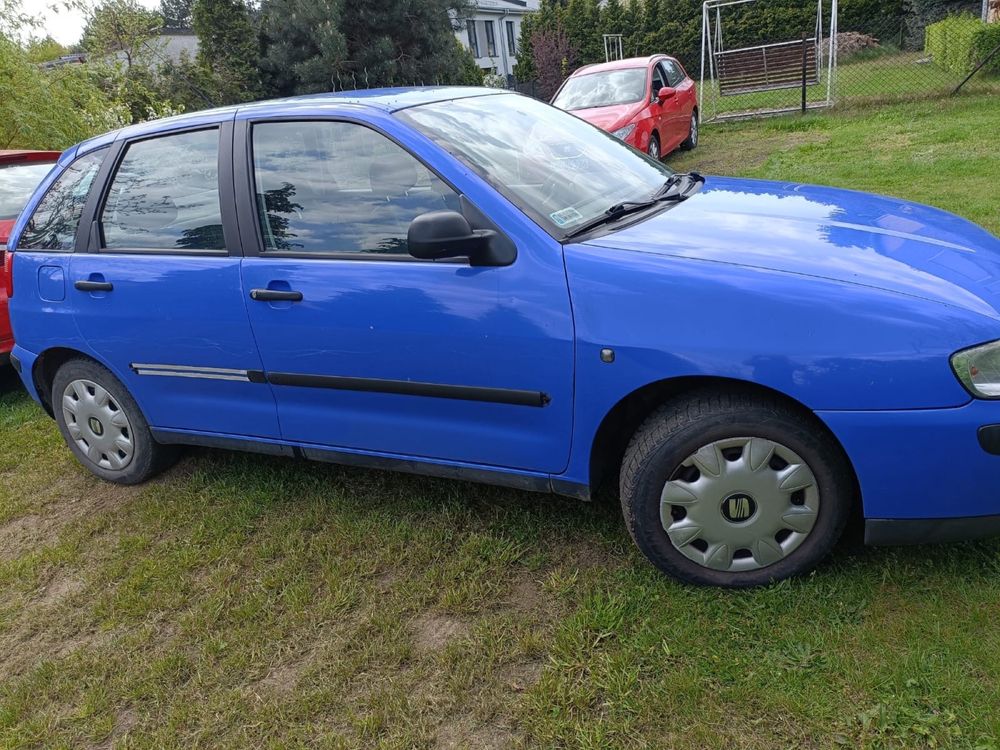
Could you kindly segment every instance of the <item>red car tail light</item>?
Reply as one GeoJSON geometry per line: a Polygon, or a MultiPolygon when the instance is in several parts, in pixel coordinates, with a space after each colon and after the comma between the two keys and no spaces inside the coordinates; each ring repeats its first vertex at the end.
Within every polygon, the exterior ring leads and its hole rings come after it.
{"type": "Polygon", "coordinates": [[[0,250],[0,255],[2,255],[2,265],[7,297],[12,298],[14,293],[13,282],[13,253],[4,248],[0,250]]]}

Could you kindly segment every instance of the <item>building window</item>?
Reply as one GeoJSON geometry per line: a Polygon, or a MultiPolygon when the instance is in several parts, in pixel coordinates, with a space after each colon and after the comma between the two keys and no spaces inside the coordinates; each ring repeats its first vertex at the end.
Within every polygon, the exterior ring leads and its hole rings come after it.
{"type": "Polygon", "coordinates": [[[474,20],[467,20],[467,30],[469,46],[474,57],[479,58],[480,54],[475,24],[474,20]]]}
{"type": "Polygon", "coordinates": [[[507,45],[508,51],[511,56],[516,56],[517,53],[515,23],[509,20],[506,23],[507,45]]]}
{"type": "Polygon", "coordinates": [[[497,56],[494,24],[493,20],[486,20],[484,24],[486,35],[487,51],[488,57],[493,57],[497,56]]]}

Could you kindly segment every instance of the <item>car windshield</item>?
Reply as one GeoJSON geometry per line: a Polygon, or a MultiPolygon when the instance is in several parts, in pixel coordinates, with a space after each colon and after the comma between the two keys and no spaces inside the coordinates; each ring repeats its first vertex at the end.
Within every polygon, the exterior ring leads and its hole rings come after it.
{"type": "Polygon", "coordinates": [[[646,94],[646,68],[629,68],[575,76],[568,79],[553,101],[553,105],[568,111],[632,103],[644,99],[646,94]]]}
{"type": "Polygon", "coordinates": [[[564,237],[576,228],[597,218],[619,203],[647,200],[661,189],[672,170],[575,116],[528,97],[508,93],[439,102],[401,110],[398,115],[486,179],[499,192],[556,237],[564,237]]]}
{"type": "Polygon", "coordinates": [[[52,163],[33,163],[0,166],[0,220],[8,220],[17,218],[35,189],[52,167],[52,163]]]}

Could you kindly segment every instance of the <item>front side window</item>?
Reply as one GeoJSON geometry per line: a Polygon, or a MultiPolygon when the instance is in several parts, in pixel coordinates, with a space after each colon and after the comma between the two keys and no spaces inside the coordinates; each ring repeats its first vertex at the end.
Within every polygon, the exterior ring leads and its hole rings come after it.
{"type": "Polygon", "coordinates": [[[406,255],[408,225],[418,215],[435,210],[460,209],[457,194],[404,149],[380,133],[359,124],[329,121],[256,123],[252,130],[255,195],[265,252],[283,251],[299,254],[355,254],[406,255]]]}
{"type": "Polygon", "coordinates": [[[552,103],[561,109],[570,111],[590,108],[603,107],[636,102],[646,98],[647,68],[629,68],[582,75],[569,78],[552,103]]]}
{"type": "Polygon", "coordinates": [[[431,103],[399,111],[397,115],[478,173],[501,193],[555,236],[561,236],[606,212],[609,207],[620,202],[647,200],[660,189],[673,171],[575,116],[528,97],[512,94],[499,94],[431,103]]]}
{"type": "Polygon", "coordinates": [[[496,56],[497,53],[494,26],[492,19],[484,22],[487,46],[487,55],[491,57],[496,56]]]}
{"type": "Polygon", "coordinates": [[[660,65],[658,64],[653,68],[652,89],[652,93],[654,96],[658,93],[660,89],[667,86],[667,80],[660,65]]]}
{"type": "Polygon", "coordinates": [[[24,230],[18,243],[18,248],[23,250],[36,249],[68,252],[74,250],[76,233],[90,189],[107,151],[107,146],[80,156],[54,181],[38,205],[24,230]]]}
{"type": "Polygon", "coordinates": [[[510,20],[506,21],[507,43],[508,53],[513,56],[517,54],[515,23],[510,20]]]}
{"type": "Polygon", "coordinates": [[[132,143],[128,147],[112,182],[101,216],[105,249],[110,250],[225,250],[218,185],[218,162],[219,130],[214,128],[162,136],[132,143]]]}
{"type": "Polygon", "coordinates": [[[478,58],[480,54],[478,39],[476,31],[475,20],[467,20],[467,32],[470,49],[474,57],[478,58]]]}

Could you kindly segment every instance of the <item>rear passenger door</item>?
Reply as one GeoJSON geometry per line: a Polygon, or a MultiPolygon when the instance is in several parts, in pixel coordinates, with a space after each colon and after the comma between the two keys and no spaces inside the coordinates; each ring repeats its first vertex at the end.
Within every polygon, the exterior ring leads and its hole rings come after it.
{"type": "Polygon", "coordinates": [[[276,408],[269,388],[259,376],[262,366],[251,331],[241,288],[239,246],[235,231],[231,165],[232,120],[117,142],[103,172],[103,190],[93,190],[78,241],[87,252],[77,252],[71,260],[69,289],[74,315],[84,339],[101,360],[109,364],[136,398],[153,428],[269,438],[278,437],[276,408]]]}

